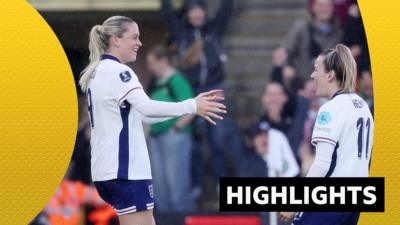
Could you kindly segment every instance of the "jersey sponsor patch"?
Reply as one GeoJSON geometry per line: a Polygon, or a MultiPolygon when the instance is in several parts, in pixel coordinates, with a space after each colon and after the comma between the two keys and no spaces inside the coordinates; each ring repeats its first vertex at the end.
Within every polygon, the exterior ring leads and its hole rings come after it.
{"type": "Polygon", "coordinates": [[[125,72],[121,72],[119,75],[122,81],[122,82],[126,82],[130,81],[132,77],[130,73],[128,72],[130,71],[123,71],[125,72]]]}
{"type": "Polygon", "coordinates": [[[331,116],[329,112],[323,111],[323,113],[322,111],[318,117],[318,124],[323,125],[324,125],[328,124],[331,120],[331,116]]]}

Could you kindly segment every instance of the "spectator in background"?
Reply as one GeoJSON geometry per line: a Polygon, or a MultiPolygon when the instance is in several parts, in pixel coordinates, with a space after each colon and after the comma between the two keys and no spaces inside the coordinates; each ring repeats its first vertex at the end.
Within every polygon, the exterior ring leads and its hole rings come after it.
{"type": "Polygon", "coordinates": [[[272,68],[270,76],[271,77],[271,81],[280,83],[286,87],[290,89],[291,89],[298,79],[295,79],[299,76],[297,76],[295,68],[287,64],[287,55],[286,51],[282,48],[278,48],[273,54],[272,59],[272,68]]]}
{"type": "Polygon", "coordinates": [[[243,159],[239,176],[259,176],[282,177],[293,177],[298,175],[300,170],[294,156],[287,139],[285,135],[280,131],[270,127],[269,123],[264,121],[259,121],[250,128],[250,134],[252,138],[252,150],[249,151],[243,159]]]}
{"type": "MultiPolygon", "coordinates": [[[[339,20],[342,25],[343,26],[346,22],[348,14],[349,8],[358,1],[354,0],[333,0],[334,9],[334,13],[335,15],[339,20]]],[[[308,3],[308,7],[310,11],[311,11],[313,3],[316,0],[309,0],[308,3]]]]}
{"type": "Polygon", "coordinates": [[[342,40],[343,33],[339,21],[334,15],[334,8],[332,0],[314,0],[311,7],[311,19],[298,21],[294,25],[289,32],[286,39],[276,51],[284,57],[281,58],[287,58],[287,64],[293,66],[297,74],[303,81],[307,79],[313,70],[313,62],[318,55],[322,50],[332,48],[342,40]]]}
{"type": "Polygon", "coordinates": [[[207,90],[212,87],[216,87],[220,88],[224,78],[223,67],[223,63],[224,55],[222,51],[221,38],[231,15],[233,0],[222,0],[218,11],[212,20],[206,21],[206,3],[202,0],[189,0],[185,1],[181,17],[176,13],[171,4],[170,0],[162,0],[162,8],[161,12],[168,29],[169,29],[173,44],[177,46],[179,61],[179,66],[187,77],[196,92],[201,92],[202,89],[207,90]]]}
{"type": "Polygon", "coordinates": [[[57,189],[56,193],[51,198],[40,215],[41,218],[39,222],[37,217],[30,225],[78,225],[84,222],[95,225],[109,225],[116,221],[117,215],[111,206],[102,200],[93,184],[86,184],[79,180],[74,179],[71,175],[74,173],[74,164],[71,162],[63,179],[57,189]]]}
{"type": "Polygon", "coordinates": [[[264,158],[268,151],[268,131],[270,127],[266,121],[261,123],[257,123],[252,126],[248,129],[248,136],[250,140],[247,147],[247,151],[244,153],[239,165],[238,176],[241,177],[268,177],[268,166],[266,161],[264,158]]]}
{"type": "Polygon", "coordinates": [[[287,115],[287,112],[284,111],[284,107],[288,100],[288,96],[285,92],[283,85],[276,82],[271,82],[266,84],[262,98],[263,110],[265,110],[265,114],[261,118],[262,121],[266,121],[270,124],[272,128],[279,130],[284,133],[288,132],[292,122],[292,118],[287,115]]]}
{"type": "Polygon", "coordinates": [[[316,94],[316,87],[314,82],[311,78],[305,82],[303,89],[299,90],[299,95],[307,99],[309,103],[305,121],[304,125],[303,138],[301,142],[301,145],[299,149],[299,156],[301,160],[301,174],[305,176],[314,159],[315,152],[315,148],[311,143],[312,130],[315,123],[319,108],[322,104],[321,100],[316,94]]]}
{"type": "Polygon", "coordinates": [[[300,158],[298,153],[302,141],[302,137],[303,133],[301,132],[305,122],[307,116],[308,104],[309,104],[306,98],[298,94],[298,91],[302,88],[304,83],[296,73],[296,70],[291,66],[285,64],[287,56],[283,49],[274,52],[273,57],[273,67],[271,73],[271,81],[278,83],[282,86],[288,98],[286,103],[285,103],[283,111],[287,118],[291,118],[290,121],[290,129],[284,131],[288,138],[292,149],[299,164],[301,163],[300,158]]]}
{"type": "MultiPolygon", "coordinates": [[[[95,207],[102,212],[103,216],[101,217],[94,217],[89,214],[89,219],[93,219],[92,223],[101,225],[108,224],[116,215],[111,206],[107,204],[101,199],[94,186],[86,185],[79,181],[72,181],[65,178],[61,183],[56,192],[45,207],[44,212],[47,216],[49,225],[79,225],[83,220],[84,213],[83,208],[86,204],[95,207]]],[[[91,213],[95,214],[98,212],[94,211],[91,213]]]]}
{"type": "MultiPolygon", "coordinates": [[[[218,89],[224,89],[223,84],[224,77],[223,62],[226,61],[226,55],[223,53],[221,39],[230,18],[233,7],[233,0],[222,0],[214,18],[206,21],[206,3],[202,0],[186,0],[180,16],[173,8],[170,0],[161,0],[162,4],[161,14],[170,32],[172,44],[176,46],[178,55],[178,65],[188,79],[196,94],[205,90],[218,89]]],[[[234,165],[238,165],[243,146],[244,145],[239,130],[233,120],[227,115],[224,120],[219,122],[218,126],[209,126],[204,119],[200,119],[196,120],[195,125],[198,132],[195,136],[194,161],[194,169],[195,189],[201,189],[202,185],[202,171],[201,150],[205,148],[203,140],[208,140],[209,146],[211,152],[212,168],[215,182],[219,183],[219,177],[227,175],[228,169],[226,156],[233,157],[234,165]]]]}
{"type": "MultiPolygon", "coordinates": [[[[178,118],[174,118],[160,123],[153,124],[150,129],[150,156],[152,163],[152,168],[156,206],[159,211],[188,211],[193,210],[193,201],[189,195],[191,184],[190,174],[192,141],[191,137],[192,129],[190,123],[194,115],[187,115],[178,118]]],[[[179,102],[193,97],[192,89],[189,83],[180,72],[171,65],[171,56],[166,47],[159,45],[150,50],[146,58],[149,71],[156,76],[156,83],[154,88],[150,97],[155,100],[170,102],[179,102]]]]}
{"type": "Polygon", "coordinates": [[[268,122],[272,128],[279,130],[285,134],[289,140],[290,146],[297,161],[300,165],[300,159],[298,154],[298,150],[303,136],[303,130],[304,124],[307,114],[308,101],[304,97],[300,96],[293,92],[286,91],[284,86],[277,82],[271,82],[266,85],[262,99],[263,109],[265,110],[265,114],[259,119],[268,122]]]}
{"type": "Polygon", "coordinates": [[[370,70],[365,70],[361,72],[360,85],[360,96],[365,100],[369,107],[372,114],[373,116],[374,114],[374,110],[373,91],[373,84],[372,75],[370,70]]]}
{"type": "Polygon", "coordinates": [[[359,8],[357,4],[353,4],[349,9],[348,16],[344,28],[343,44],[347,45],[351,50],[351,52],[357,63],[357,68],[359,73],[363,71],[370,71],[370,59],[367,41],[364,27],[359,8]]]}

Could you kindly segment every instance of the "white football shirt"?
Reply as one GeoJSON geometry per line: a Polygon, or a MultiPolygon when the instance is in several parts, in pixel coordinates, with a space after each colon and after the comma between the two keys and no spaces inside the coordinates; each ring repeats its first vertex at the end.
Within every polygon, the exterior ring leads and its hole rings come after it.
{"type": "Polygon", "coordinates": [[[370,111],[366,102],[356,94],[348,94],[337,92],[331,100],[324,104],[319,110],[317,120],[316,120],[312,136],[312,144],[315,145],[319,142],[328,142],[335,146],[330,167],[326,177],[368,177],[371,155],[373,139],[374,122],[370,111]]]}
{"type": "Polygon", "coordinates": [[[143,129],[142,121],[163,121],[159,117],[164,117],[179,116],[190,113],[196,113],[196,102],[192,99],[177,103],[169,103],[150,100],[143,90],[138,78],[131,68],[123,64],[114,56],[105,54],[95,70],[94,76],[90,80],[87,90],[88,104],[88,108],[91,124],[91,168],[93,181],[102,181],[114,179],[125,179],[132,180],[151,179],[151,170],[147,147],[143,129]]]}

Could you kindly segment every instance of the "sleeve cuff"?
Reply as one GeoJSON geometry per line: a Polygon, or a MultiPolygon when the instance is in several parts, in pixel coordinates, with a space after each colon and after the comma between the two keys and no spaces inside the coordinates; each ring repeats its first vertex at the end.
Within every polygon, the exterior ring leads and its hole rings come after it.
{"type": "Polygon", "coordinates": [[[185,106],[185,111],[191,114],[196,114],[197,110],[197,106],[195,101],[192,97],[192,99],[190,99],[183,101],[185,106]]]}
{"type": "Polygon", "coordinates": [[[326,142],[334,145],[335,147],[337,143],[338,142],[333,139],[325,137],[313,137],[311,141],[312,145],[316,146],[318,142],[326,142]]]}

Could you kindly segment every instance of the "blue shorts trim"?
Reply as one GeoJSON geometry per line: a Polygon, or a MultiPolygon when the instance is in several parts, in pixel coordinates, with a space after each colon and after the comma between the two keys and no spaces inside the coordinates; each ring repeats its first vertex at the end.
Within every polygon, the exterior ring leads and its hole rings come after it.
{"type": "Polygon", "coordinates": [[[296,214],[293,220],[292,225],[347,225],[357,225],[360,213],[358,212],[299,212],[301,213],[296,213],[296,214]]]}
{"type": "Polygon", "coordinates": [[[103,200],[112,206],[118,215],[122,215],[135,212],[149,210],[154,208],[154,204],[153,187],[152,180],[131,180],[115,179],[113,180],[94,182],[96,188],[99,194],[103,200]]]}

